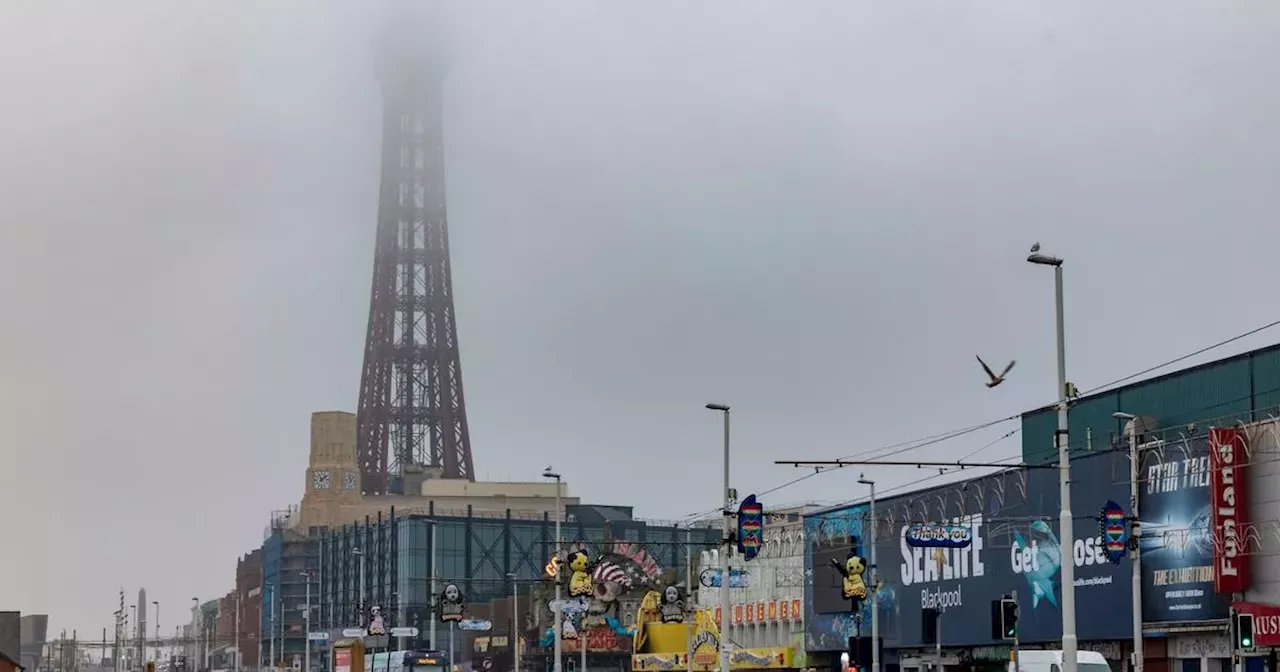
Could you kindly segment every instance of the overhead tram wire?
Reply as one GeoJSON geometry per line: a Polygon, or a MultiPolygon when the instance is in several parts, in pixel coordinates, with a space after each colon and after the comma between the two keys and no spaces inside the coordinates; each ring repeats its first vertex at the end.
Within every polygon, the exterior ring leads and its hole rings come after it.
{"type": "MultiPolygon", "coordinates": [[[[850,465],[831,465],[827,466],[815,467],[813,471],[796,478],[755,494],[759,496],[764,496],[791,486],[818,475],[843,468],[850,465]]],[[[898,491],[934,479],[959,471],[967,465],[956,465],[958,466],[945,468],[938,473],[932,474],[910,482],[880,490],[880,495],[898,491]]],[[[987,449],[1016,434],[1021,428],[1012,431],[972,452],[970,456],[987,449]]],[[[718,508],[688,515],[678,520],[686,521],[697,519],[718,512],[718,508]]],[[[996,463],[1013,460],[1021,458],[1021,454],[995,460],[996,463]]],[[[832,506],[840,506],[858,501],[856,499],[832,506]]],[[[1011,463],[1007,467],[1015,467],[1019,465],[1011,463]]],[[[969,466],[966,468],[981,468],[977,466],[969,466]]]]}
{"type": "Polygon", "coordinates": [[[1097,387],[1084,391],[1080,396],[1085,396],[1134,379],[1215,349],[1280,325],[1280,319],[1277,320],[1187,354],[1181,356],[1097,387]]]}
{"type": "MultiPolygon", "coordinates": [[[[1023,412],[990,421],[916,439],[900,442],[858,452],[838,459],[843,460],[879,453],[876,457],[882,458],[900,454],[970,434],[999,424],[1022,418],[1023,412]]],[[[1134,379],[1275,327],[1280,325],[1280,318],[1271,322],[1180,356],[1087,390],[1079,396],[1086,396],[1134,379]]],[[[810,478],[843,467],[833,465],[828,468],[816,468],[814,472],[784,483],[758,494],[768,494],[810,478]]],[[[687,516],[681,520],[691,520],[718,512],[718,507],[702,513],[687,516]]],[[[1048,407],[1052,404],[1033,407],[1032,412],[1048,407]]],[[[1007,437],[1001,437],[997,443],[1007,437]]],[[[985,446],[979,452],[991,446],[985,446]]]]}
{"type": "MultiPolygon", "coordinates": [[[[931,445],[962,436],[1009,421],[1021,418],[1024,413],[1019,413],[990,421],[913,440],[901,442],[858,452],[837,460],[851,459],[875,453],[884,453],[875,457],[888,457],[931,445]]],[[[1280,319],[1201,348],[1197,350],[1087,390],[1079,396],[1086,396],[1134,379],[1261,332],[1280,325],[1280,319]]],[[[1030,412],[1046,408],[1053,404],[1049,404],[1033,408],[1030,412]]]]}

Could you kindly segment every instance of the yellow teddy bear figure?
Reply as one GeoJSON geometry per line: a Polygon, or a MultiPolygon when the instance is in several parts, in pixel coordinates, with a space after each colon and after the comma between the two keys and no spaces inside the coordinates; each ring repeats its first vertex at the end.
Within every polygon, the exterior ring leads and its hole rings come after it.
{"type": "Polygon", "coordinates": [[[865,570],[865,561],[859,556],[851,552],[846,558],[843,566],[833,559],[832,563],[843,576],[842,595],[848,599],[865,599],[867,594],[866,585],[863,578],[865,570]]]}
{"type": "Polygon", "coordinates": [[[594,592],[591,578],[587,571],[589,560],[587,554],[580,550],[570,553],[568,563],[571,574],[569,582],[569,596],[591,596],[594,592]]]}

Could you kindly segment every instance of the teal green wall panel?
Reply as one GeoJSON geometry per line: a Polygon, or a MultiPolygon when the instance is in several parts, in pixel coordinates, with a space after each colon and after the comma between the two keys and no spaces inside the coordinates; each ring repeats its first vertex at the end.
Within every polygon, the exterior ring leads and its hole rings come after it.
{"type": "Polygon", "coordinates": [[[1277,407],[1280,407],[1280,348],[1257,353],[1252,359],[1252,383],[1254,399],[1254,410],[1264,416],[1268,414],[1277,415],[1277,407]]]}
{"type": "MultiPolygon", "coordinates": [[[[1069,439],[1073,452],[1088,450],[1087,436],[1092,429],[1092,450],[1107,449],[1113,437],[1119,435],[1123,424],[1111,415],[1117,411],[1154,417],[1160,430],[1191,424],[1234,424],[1270,414],[1280,416],[1280,345],[1266,348],[1076,400],[1070,410],[1069,439]]],[[[1056,420],[1055,411],[1050,407],[1022,415],[1023,460],[1029,464],[1042,464],[1057,459],[1052,443],[1056,420]]]]}

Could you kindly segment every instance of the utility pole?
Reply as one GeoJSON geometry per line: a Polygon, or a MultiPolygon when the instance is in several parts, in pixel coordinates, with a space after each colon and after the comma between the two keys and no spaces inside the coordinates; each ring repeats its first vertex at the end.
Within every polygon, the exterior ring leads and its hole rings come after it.
{"type": "Polygon", "coordinates": [[[308,572],[301,573],[306,580],[305,605],[304,629],[307,637],[305,647],[303,672],[310,672],[310,665],[311,643],[310,637],[311,627],[311,574],[308,572]]]}
{"type": "MultiPolygon", "coordinates": [[[[1059,534],[1061,549],[1074,549],[1074,520],[1071,512],[1070,479],[1069,413],[1070,385],[1066,379],[1065,356],[1065,338],[1063,260],[1039,253],[1040,245],[1035,243],[1027,260],[1031,264],[1050,266],[1054,269],[1057,372],[1057,427],[1055,437],[1058,459],[1060,494],[1060,527],[1059,534]]],[[[1061,563],[1060,576],[1062,599],[1062,634],[1063,672],[1078,672],[1075,590],[1074,580],[1075,564],[1069,560],[1061,563]]]]}
{"type": "Polygon", "coordinates": [[[1128,421],[1130,468],[1130,503],[1131,519],[1130,546],[1132,553],[1131,601],[1133,638],[1131,672],[1143,672],[1144,668],[1143,651],[1141,559],[1140,537],[1141,529],[1139,510],[1140,467],[1137,419],[1135,415],[1122,412],[1114,412],[1113,417],[1128,421]]]}
{"type": "MultiPolygon", "coordinates": [[[[563,646],[562,642],[563,618],[562,609],[563,605],[561,587],[564,581],[564,566],[557,565],[555,580],[555,607],[552,611],[554,616],[553,629],[554,646],[553,651],[554,658],[553,667],[553,672],[563,672],[563,646]]],[[[554,556],[557,560],[560,556],[562,540],[561,535],[561,475],[548,467],[543,473],[544,478],[553,479],[556,484],[555,505],[556,509],[555,530],[555,549],[554,556]]],[[[451,646],[452,642],[452,621],[451,623],[451,646]]],[[[452,654],[450,660],[452,665],[452,654]]]]}
{"type": "MultiPolygon", "coordinates": [[[[1014,668],[1014,672],[1020,672],[1019,666],[1020,662],[1020,629],[1015,623],[1012,656],[1012,660],[1014,668]]],[[[1011,592],[1011,596],[1014,601],[1015,605],[1018,604],[1018,595],[1016,589],[1011,592]]]]}
{"type": "Polygon", "coordinates": [[[121,617],[121,611],[114,612],[114,635],[112,651],[113,672],[120,672],[120,639],[121,617]]]}
{"type": "Polygon", "coordinates": [[[512,580],[513,604],[513,608],[510,639],[513,653],[513,669],[517,672],[521,672],[521,662],[520,637],[521,633],[519,613],[519,587],[517,579],[517,574],[513,573],[506,574],[512,580]]]}
{"type": "Polygon", "coordinates": [[[686,595],[685,599],[686,609],[686,648],[688,653],[687,660],[687,672],[694,672],[693,651],[693,640],[694,624],[696,620],[696,609],[692,602],[693,593],[692,578],[692,573],[694,565],[692,555],[692,523],[686,528],[686,595]]]}
{"type": "MultiPolygon", "coordinates": [[[[437,523],[433,520],[430,530],[431,557],[430,562],[430,592],[429,601],[433,605],[438,596],[437,580],[439,576],[437,544],[437,523]]],[[[438,620],[434,606],[428,618],[429,638],[429,646],[431,650],[437,651],[436,624],[438,620]]]]}
{"type": "Polygon", "coordinates": [[[870,525],[870,533],[869,537],[870,551],[869,555],[871,586],[871,608],[872,648],[872,672],[880,672],[880,642],[879,638],[878,593],[879,585],[877,565],[877,553],[876,549],[877,541],[876,496],[875,481],[867,479],[860,475],[858,482],[870,486],[870,503],[869,507],[870,525]]]}
{"type": "Polygon", "coordinates": [[[729,591],[731,572],[729,559],[732,546],[731,541],[731,526],[733,495],[730,484],[730,407],[724,404],[708,403],[705,407],[709,410],[722,412],[724,424],[723,433],[723,475],[724,485],[722,515],[723,536],[721,546],[721,568],[722,574],[720,591],[723,627],[721,632],[720,653],[720,672],[731,672],[731,656],[728,632],[730,606],[729,591]]]}
{"type": "Polygon", "coordinates": [[[276,615],[276,609],[275,588],[274,584],[267,584],[271,586],[270,603],[270,615],[268,632],[269,640],[269,663],[271,667],[276,667],[275,635],[276,615]]]}
{"type": "Polygon", "coordinates": [[[241,629],[240,625],[241,613],[241,595],[238,587],[236,593],[235,617],[234,626],[235,631],[234,636],[235,653],[234,666],[235,672],[240,672],[241,666],[241,648],[240,633],[241,629]]]}

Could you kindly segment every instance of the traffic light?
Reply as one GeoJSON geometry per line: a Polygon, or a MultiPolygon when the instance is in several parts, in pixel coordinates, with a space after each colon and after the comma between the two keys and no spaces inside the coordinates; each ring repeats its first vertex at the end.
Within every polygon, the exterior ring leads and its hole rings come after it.
{"type": "Polygon", "coordinates": [[[929,608],[921,609],[922,617],[922,637],[921,641],[926,644],[937,644],[937,630],[939,613],[937,609],[929,608]]]}
{"type": "Polygon", "coordinates": [[[1236,634],[1237,648],[1242,649],[1251,649],[1254,645],[1253,614],[1236,613],[1236,634]]]}
{"type": "Polygon", "coordinates": [[[1017,632],[1018,608],[1017,602],[1009,597],[992,601],[991,618],[991,638],[995,640],[1011,640],[1016,638],[1017,632]]]}

